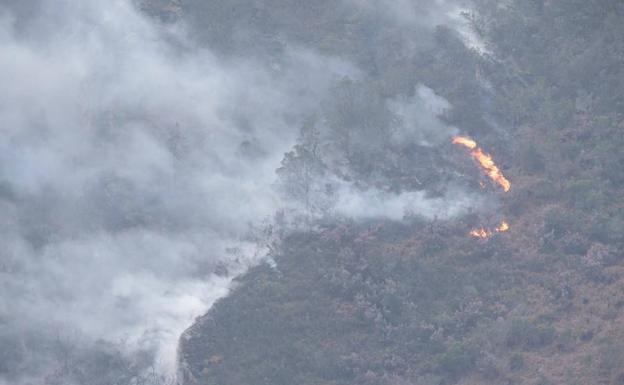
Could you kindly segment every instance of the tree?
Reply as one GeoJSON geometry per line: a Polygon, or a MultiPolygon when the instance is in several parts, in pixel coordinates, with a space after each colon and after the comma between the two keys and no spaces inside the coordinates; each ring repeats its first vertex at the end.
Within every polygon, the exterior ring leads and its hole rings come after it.
{"type": "Polygon", "coordinates": [[[293,149],[285,154],[280,167],[276,170],[280,180],[280,187],[287,196],[295,201],[303,203],[307,222],[311,215],[326,208],[321,199],[328,193],[324,178],[327,167],[322,160],[319,153],[320,141],[314,118],[309,118],[302,126],[298,142],[293,149]]]}

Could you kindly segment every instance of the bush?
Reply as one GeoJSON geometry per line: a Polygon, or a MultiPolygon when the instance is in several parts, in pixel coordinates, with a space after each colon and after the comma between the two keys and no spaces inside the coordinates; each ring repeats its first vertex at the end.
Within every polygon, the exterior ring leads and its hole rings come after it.
{"type": "Polygon", "coordinates": [[[600,364],[599,364],[601,371],[606,374],[613,375],[624,366],[624,344],[619,341],[607,340],[609,341],[603,341],[604,345],[600,348],[600,364]]]}
{"type": "Polygon", "coordinates": [[[506,336],[505,343],[508,347],[521,347],[527,349],[533,349],[546,346],[552,343],[556,337],[556,333],[554,327],[537,325],[525,319],[513,319],[508,328],[506,336]]]}
{"type": "Polygon", "coordinates": [[[586,225],[584,220],[586,216],[577,211],[563,208],[552,208],[546,216],[544,226],[545,233],[552,232],[555,237],[559,238],[570,232],[578,232],[585,229],[586,225]]]}
{"type": "Polygon", "coordinates": [[[557,346],[560,351],[565,352],[569,352],[573,350],[576,342],[576,337],[572,331],[568,330],[560,334],[557,342],[557,346]]]}
{"type": "Polygon", "coordinates": [[[536,382],[535,385],[552,385],[552,382],[546,377],[542,375],[536,382]]]}
{"type": "Polygon", "coordinates": [[[510,360],[509,365],[510,370],[515,371],[517,371],[523,369],[525,365],[524,358],[522,354],[516,353],[515,354],[511,356],[510,360]]]}
{"type": "Polygon", "coordinates": [[[601,207],[606,203],[607,198],[603,192],[604,188],[595,180],[585,180],[577,180],[572,182],[567,185],[564,194],[564,198],[568,201],[571,206],[584,210],[589,210],[601,207]]]}
{"type": "Polygon", "coordinates": [[[536,148],[534,145],[528,144],[524,144],[519,151],[518,156],[518,162],[521,168],[526,171],[530,173],[538,173],[544,171],[545,167],[544,157],[542,155],[536,148]]]}
{"type": "Polygon", "coordinates": [[[557,189],[555,185],[551,181],[545,180],[540,180],[531,186],[531,190],[535,198],[544,201],[548,201],[553,200],[559,197],[557,189]]]}
{"type": "Polygon", "coordinates": [[[469,371],[474,368],[478,354],[475,346],[467,343],[463,343],[461,344],[456,344],[452,346],[444,353],[439,357],[437,366],[440,373],[454,378],[469,371]]]}

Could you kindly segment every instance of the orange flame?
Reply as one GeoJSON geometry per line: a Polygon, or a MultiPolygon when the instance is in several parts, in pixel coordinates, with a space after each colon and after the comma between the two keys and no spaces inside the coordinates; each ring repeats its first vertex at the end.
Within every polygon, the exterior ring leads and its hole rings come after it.
{"type": "Polygon", "coordinates": [[[453,137],[453,144],[456,144],[464,146],[470,149],[474,149],[477,147],[477,143],[473,140],[467,137],[460,136],[457,136],[453,137]]]}
{"type": "Polygon", "coordinates": [[[480,229],[475,229],[471,231],[470,230],[470,235],[474,237],[484,239],[489,238],[492,234],[492,232],[483,228],[478,228],[480,229]]]}
{"type": "Polygon", "coordinates": [[[474,158],[491,180],[500,185],[503,189],[503,191],[507,192],[511,189],[511,184],[505,177],[495,163],[490,155],[486,153],[479,147],[475,141],[467,137],[459,136],[455,136],[452,143],[466,147],[471,150],[472,157],[474,158]]]}
{"type": "Polygon", "coordinates": [[[509,225],[506,221],[502,221],[502,223],[492,231],[493,230],[486,229],[482,227],[478,229],[473,229],[469,234],[474,237],[482,239],[486,239],[494,235],[492,234],[505,232],[509,230],[509,225]]]}

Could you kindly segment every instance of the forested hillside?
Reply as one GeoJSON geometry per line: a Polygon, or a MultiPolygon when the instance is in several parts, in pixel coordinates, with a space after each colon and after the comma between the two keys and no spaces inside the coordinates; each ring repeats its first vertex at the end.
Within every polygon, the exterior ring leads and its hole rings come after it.
{"type": "Polygon", "coordinates": [[[292,232],[276,222],[270,230],[271,263],[259,265],[237,280],[237,288],[188,329],[180,343],[180,367],[185,384],[324,385],[371,384],[406,385],[479,384],[567,385],[624,384],[624,151],[624,5],[620,1],[510,0],[505,2],[478,0],[463,17],[485,44],[484,50],[471,47],[452,27],[389,23],[373,9],[355,14],[322,2],[273,1],[265,2],[202,2],[190,17],[190,25],[200,29],[210,44],[230,56],[253,48],[257,55],[268,55],[279,65],[283,44],[295,42],[356,63],[363,76],[339,80],[317,113],[297,125],[302,128],[299,143],[284,159],[278,173],[285,190],[305,203],[305,223],[292,232]],[[479,191],[495,204],[456,217],[424,218],[416,214],[400,220],[370,218],[364,221],[328,216],[320,195],[332,195],[313,182],[320,175],[332,175],[355,183],[395,192],[423,191],[430,196],[443,196],[452,184],[479,191]],[[475,138],[496,159],[513,186],[507,195],[488,185],[479,190],[479,171],[460,149],[431,135],[419,140],[392,140],[401,122],[390,101],[414,98],[422,85],[452,105],[442,116],[443,123],[475,138]],[[510,230],[482,240],[468,236],[470,229],[502,219],[509,221],[510,230]]]}

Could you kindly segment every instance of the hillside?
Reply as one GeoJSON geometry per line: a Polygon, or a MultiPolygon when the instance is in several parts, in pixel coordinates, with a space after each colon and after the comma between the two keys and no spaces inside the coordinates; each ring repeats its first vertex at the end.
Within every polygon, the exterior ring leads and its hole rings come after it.
{"type": "MultiPolygon", "coordinates": [[[[182,336],[180,354],[186,384],[252,385],[307,384],[479,384],[624,384],[624,206],[623,146],[624,142],[624,26],[619,22],[624,15],[624,6],[618,1],[593,2],[567,1],[510,1],[503,5],[493,1],[479,0],[469,20],[488,45],[487,55],[467,49],[451,31],[440,27],[431,36],[432,44],[408,57],[383,56],[375,45],[367,54],[372,65],[368,78],[378,93],[395,94],[419,81],[435,90],[454,106],[447,120],[479,140],[500,163],[513,185],[510,194],[492,193],[501,201],[499,214],[508,219],[512,229],[485,240],[471,238],[467,232],[488,216],[476,213],[449,220],[408,219],[404,221],[374,220],[364,223],[347,220],[285,235],[274,257],[277,266],[260,265],[238,279],[234,293],[219,302],[182,336]]],[[[427,181],[417,165],[406,174],[389,166],[385,182],[406,189],[409,177],[427,181]]],[[[338,42],[348,38],[340,32],[328,28],[338,42]]],[[[432,185],[445,178],[435,173],[430,176],[432,185]]],[[[364,63],[361,50],[352,54],[364,63]]],[[[447,145],[441,152],[459,151],[447,145]]],[[[396,35],[386,31],[390,42],[396,35]]]]}

